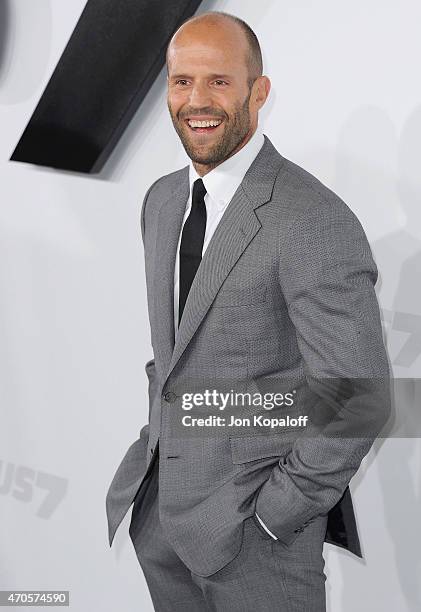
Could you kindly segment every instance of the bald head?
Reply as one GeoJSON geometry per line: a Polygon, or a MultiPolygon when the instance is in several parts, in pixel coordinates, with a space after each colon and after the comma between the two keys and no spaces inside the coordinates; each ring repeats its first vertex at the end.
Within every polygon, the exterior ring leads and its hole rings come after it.
{"type": "Polygon", "coordinates": [[[222,13],[211,12],[192,18],[181,25],[172,38],[167,50],[168,94],[168,106],[174,126],[187,153],[201,176],[234,154],[247,143],[257,128],[259,111],[265,102],[270,89],[270,80],[262,74],[262,63],[259,43],[249,26],[236,17],[222,13]]]}
{"type": "Polygon", "coordinates": [[[240,61],[244,62],[247,69],[249,88],[253,84],[254,80],[263,74],[263,65],[261,49],[256,35],[247,23],[238,17],[222,12],[214,11],[191,17],[182,24],[175,33],[169,43],[166,56],[167,64],[167,74],[169,70],[169,64],[177,45],[190,44],[195,37],[205,41],[212,39],[219,44],[225,45],[227,49],[235,49],[240,61]]]}

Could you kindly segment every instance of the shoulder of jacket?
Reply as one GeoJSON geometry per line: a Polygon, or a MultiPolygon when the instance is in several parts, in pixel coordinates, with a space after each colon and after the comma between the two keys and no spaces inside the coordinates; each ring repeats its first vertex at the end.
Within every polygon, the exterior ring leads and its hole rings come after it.
{"type": "Polygon", "coordinates": [[[180,183],[180,180],[184,177],[186,172],[188,172],[188,166],[185,167],[162,176],[155,180],[149,188],[147,194],[148,196],[152,194],[159,196],[162,192],[171,193],[176,190],[180,183]]]}
{"type": "Polygon", "coordinates": [[[274,187],[274,197],[278,196],[281,201],[289,201],[295,212],[294,216],[300,216],[325,215],[329,217],[342,217],[359,222],[355,214],[339,195],[326,185],[318,178],[302,167],[288,159],[284,157],[284,162],[276,179],[274,187]]]}

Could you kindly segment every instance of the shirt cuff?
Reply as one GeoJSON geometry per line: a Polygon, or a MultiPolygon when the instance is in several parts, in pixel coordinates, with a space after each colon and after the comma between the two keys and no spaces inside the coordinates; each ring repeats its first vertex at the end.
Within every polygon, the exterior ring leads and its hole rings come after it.
{"type": "Polygon", "coordinates": [[[263,528],[274,540],[278,540],[277,536],[274,535],[266,526],[256,512],[255,515],[259,522],[263,528]]]}

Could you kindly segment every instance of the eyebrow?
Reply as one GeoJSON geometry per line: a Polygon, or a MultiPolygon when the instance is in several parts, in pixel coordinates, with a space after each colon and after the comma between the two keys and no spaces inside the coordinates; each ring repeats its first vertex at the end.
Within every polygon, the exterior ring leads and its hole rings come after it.
{"type": "MultiPolygon", "coordinates": [[[[208,78],[219,79],[226,79],[231,80],[233,77],[231,75],[227,75],[216,73],[212,73],[214,74],[208,75],[208,78]]],[[[192,77],[185,74],[178,74],[170,77],[170,79],[191,79],[192,77]]]]}

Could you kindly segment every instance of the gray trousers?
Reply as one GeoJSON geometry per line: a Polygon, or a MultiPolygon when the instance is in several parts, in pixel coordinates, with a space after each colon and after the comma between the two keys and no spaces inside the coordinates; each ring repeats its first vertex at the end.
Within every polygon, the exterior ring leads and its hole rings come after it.
{"type": "Polygon", "coordinates": [[[324,561],[322,553],[327,523],[327,515],[320,516],[310,523],[294,542],[288,547],[267,534],[253,516],[245,520],[243,542],[239,554],[222,569],[207,577],[200,577],[187,568],[167,541],[159,520],[158,501],[159,492],[158,457],[150,475],[135,500],[132,511],[129,533],[150,592],[154,607],[157,612],[199,612],[203,611],[238,612],[326,612],[324,561]]]}

